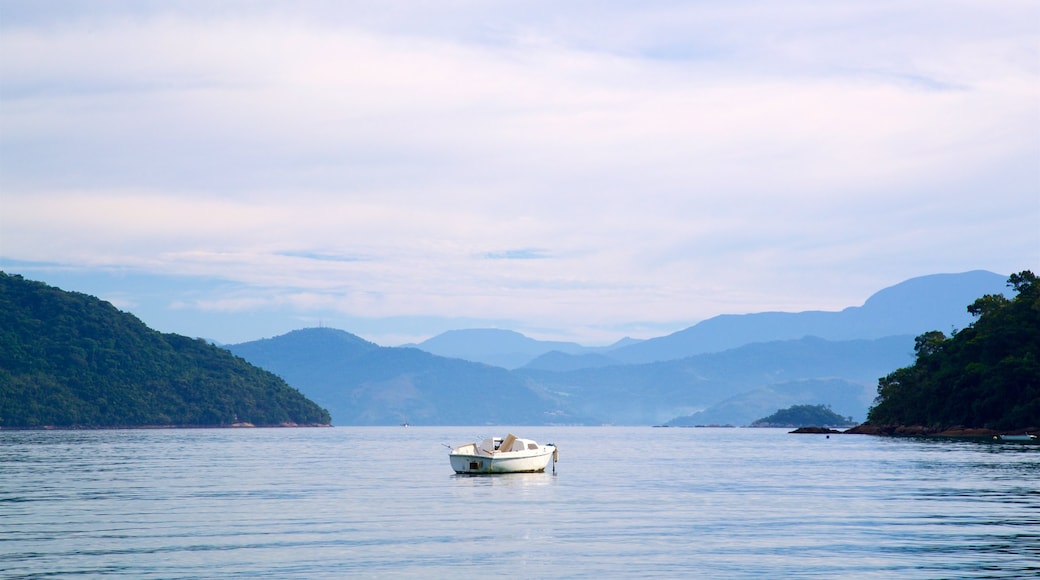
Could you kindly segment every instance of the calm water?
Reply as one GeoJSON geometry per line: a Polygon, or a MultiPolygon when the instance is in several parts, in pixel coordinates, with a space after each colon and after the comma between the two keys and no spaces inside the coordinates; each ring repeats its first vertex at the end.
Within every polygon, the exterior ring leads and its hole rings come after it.
{"type": "Polygon", "coordinates": [[[500,576],[540,578],[557,577],[837,577],[860,578],[1019,577],[1040,575],[1040,445],[790,435],[779,429],[516,428],[516,434],[560,445],[557,473],[476,477],[454,476],[444,446],[506,433],[504,428],[343,428],[323,429],[0,432],[0,577],[120,576],[138,578],[295,577],[299,578],[500,576]]]}

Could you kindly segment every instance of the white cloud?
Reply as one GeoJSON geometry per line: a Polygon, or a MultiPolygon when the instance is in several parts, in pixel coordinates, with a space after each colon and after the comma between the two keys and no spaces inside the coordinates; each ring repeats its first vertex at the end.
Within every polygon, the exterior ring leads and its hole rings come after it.
{"type": "Polygon", "coordinates": [[[1032,3],[685,3],[621,4],[457,3],[444,7],[361,3],[227,4],[213,18],[189,5],[168,4],[160,13],[130,7],[62,16],[14,14],[0,30],[0,67],[0,186],[4,196],[0,256],[101,268],[114,265],[239,282],[233,295],[206,295],[177,303],[183,308],[333,310],[359,316],[423,315],[526,320],[535,328],[568,327],[601,337],[609,323],[691,321],[722,312],[847,306],[883,285],[925,273],[986,268],[1010,273],[1039,261],[1040,141],[1037,9],[1032,3]]]}

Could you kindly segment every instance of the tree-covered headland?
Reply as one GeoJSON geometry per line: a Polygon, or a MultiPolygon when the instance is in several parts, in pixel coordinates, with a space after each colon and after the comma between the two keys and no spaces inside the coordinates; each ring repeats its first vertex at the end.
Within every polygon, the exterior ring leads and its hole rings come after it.
{"type": "Polygon", "coordinates": [[[260,369],[207,341],[154,331],[138,319],[93,296],[62,290],[0,271],[0,428],[83,427],[274,425],[327,425],[331,421],[328,413],[273,374],[260,369]]]}
{"type": "Polygon", "coordinates": [[[936,431],[957,427],[999,430],[1023,430],[1040,428],[1040,286],[1035,275],[1028,270],[1009,276],[1008,284],[1016,294],[1011,300],[1002,295],[984,295],[967,308],[977,319],[968,327],[948,336],[937,330],[917,336],[915,344],[916,360],[912,366],[901,368],[880,379],[877,398],[867,417],[867,424],[878,427],[891,426],[919,426],[936,431]]]}

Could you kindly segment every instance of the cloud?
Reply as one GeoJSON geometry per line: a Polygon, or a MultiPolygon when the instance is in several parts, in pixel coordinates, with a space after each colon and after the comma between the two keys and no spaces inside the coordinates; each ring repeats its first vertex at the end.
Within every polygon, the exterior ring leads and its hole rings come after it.
{"type": "Polygon", "coordinates": [[[10,5],[0,31],[0,87],[1,256],[99,269],[115,267],[227,282],[172,304],[211,311],[327,310],[357,317],[434,316],[452,319],[524,320],[533,327],[565,326],[603,337],[607,325],[692,321],[721,312],[849,306],[883,285],[925,273],[986,268],[1006,273],[1038,262],[1040,208],[1039,65],[1034,3],[797,3],[660,1],[633,7],[624,3],[454,2],[447,6],[392,2],[225,3],[204,10],[191,3],[85,5],[57,14],[32,4],[10,5]]]}
{"type": "MultiPolygon", "coordinates": [[[[748,54],[708,61],[646,59],[568,44],[568,36],[532,46],[521,39],[497,46],[441,36],[401,36],[383,32],[294,21],[286,24],[262,14],[254,19],[194,20],[165,17],[127,24],[103,21],[103,34],[85,25],[4,34],[10,53],[36,55],[4,66],[13,93],[38,91],[39,98],[15,99],[8,107],[13,141],[26,129],[38,136],[42,126],[71,138],[62,157],[33,155],[36,178],[66,176],[80,186],[88,179],[110,185],[167,187],[179,183],[182,190],[331,189],[353,195],[390,194],[414,200],[416,183],[435,186],[437,194],[487,199],[506,176],[543,202],[546,186],[569,187],[568,195],[591,180],[596,189],[636,186],[635,177],[694,183],[741,192],[760,186],[744,168],[751,162],[780,186],[819,189],[856,181],[904,177],[934,148],[977,141],[976,136],[1012,115],[1029,113],[1031,103],[1020,96],[992,110],[994,93],[938,95],[877,72],[889,62],[871,62],[872,83],[856,70],[798,64],[820,41],[796,51],[797,41],[784,37],[752,43],[778,71],[743,68],[748,54]],[[794,53],[783,60],[764,50],[774,42],[794,53]],[[805,184],[803,167],[815,161],[815,182],[805,184]]],[[[972,68],[928,81],[981,88],[972,68]]],[[[903,69],[888,72],[930,79],[942,71],[903,69]]],[[[963,155],[978,155],[978,146],[963,146],[963,155]]]]}
{"type": "Polygon", "coordinates": [[[522,249],[518,249],[495,252],[490,252],[484,255],[487,259],[496,260],[521,260],[544,259],[549,257],[544,250],[533,248],[526,248],[522,249]]]}

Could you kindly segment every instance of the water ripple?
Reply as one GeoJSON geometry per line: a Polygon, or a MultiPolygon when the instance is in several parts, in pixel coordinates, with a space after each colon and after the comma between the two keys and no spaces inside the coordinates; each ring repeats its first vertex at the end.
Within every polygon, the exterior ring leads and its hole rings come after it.
{"type": "Polygon", "coordinates": [[[593,428],[527,428],[513,431],[559,444],[564,456],[556,474],[520,474],[498,477],[463,477],[452,474],[441,442],[459,442],[487,435],[485,428],[329,428],[325,429],[50,432],[0,432],[0,577],[252,578],[429,577],[496,574],[511,577],[703,577],[1011,578],[1035,575],[1040,557],[1040,462],[1036,447],[855,437],[792,436],[780,430],[593,428]]]}

